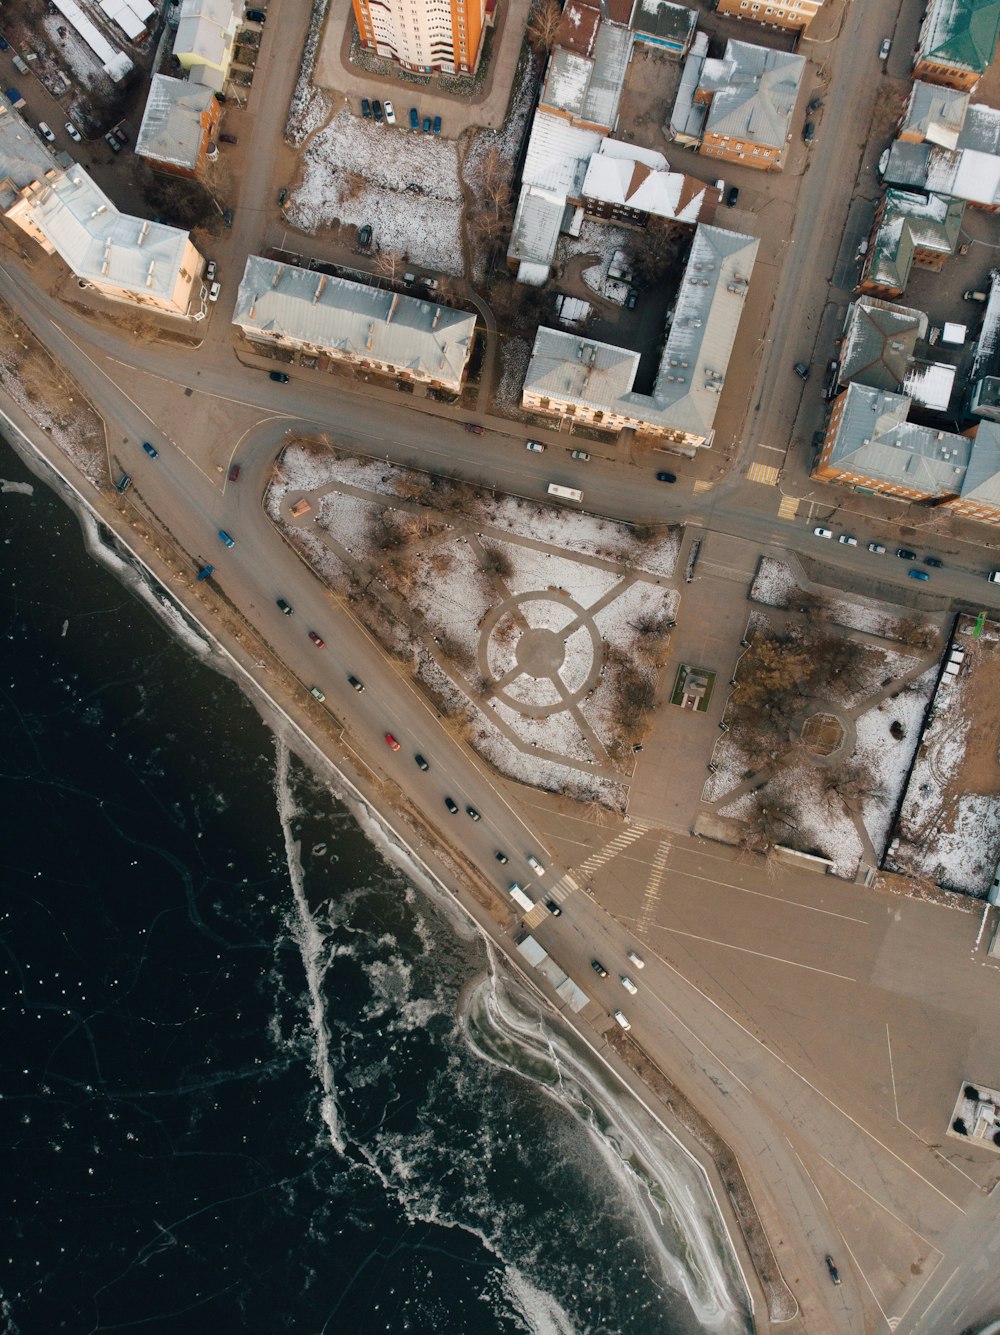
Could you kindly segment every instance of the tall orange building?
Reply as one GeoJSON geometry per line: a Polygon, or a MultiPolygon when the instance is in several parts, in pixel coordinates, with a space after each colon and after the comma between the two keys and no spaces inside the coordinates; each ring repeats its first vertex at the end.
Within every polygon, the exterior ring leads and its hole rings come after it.
{"type": "Polygon", "coordinates": [[[495,0],[351,0],[362,45],[382,57],[394,60],[407,69],[423,73],[471,74],[476,70],[481,54],[486,27],[492,23],[495,0]]]}

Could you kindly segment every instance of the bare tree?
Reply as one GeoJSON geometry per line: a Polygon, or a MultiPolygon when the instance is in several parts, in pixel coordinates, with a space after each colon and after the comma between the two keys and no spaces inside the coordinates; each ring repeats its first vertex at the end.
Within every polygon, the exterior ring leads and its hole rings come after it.
{"type": "Polygon", "coordinates": [[[535,0],[529,14],[529,19],[526,32],[529,43],[535,52],[549,52],[556,41],[562,18],[562,8],[558,0],[535,0]]]}
{"type": "Polygon", "coordinates": [[[358,197],[368,186],[368,180],[362,173],[355,171],[340,171],[338,175],[340,190],[340,202],[344,203],[358,197]]]}
{"type": "Polygon", "coordinates": [[[401,254],[394,249],[379,250],[375,257],[375,268],[379,274],[394,281],[398,272],[405,263],[401,254]]]}

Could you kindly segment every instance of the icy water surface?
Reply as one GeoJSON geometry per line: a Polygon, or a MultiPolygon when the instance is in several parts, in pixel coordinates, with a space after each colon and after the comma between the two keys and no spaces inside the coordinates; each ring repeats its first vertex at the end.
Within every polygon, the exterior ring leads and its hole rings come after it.
{"type": "Polygon", "coordinates": [[[226,1335],[230,1332],[600,1333],[679,1335],[744,1329],[738,1284],[695,1173],[677,1164],[669,1141],[592,1072],[586,1052],[547,1024],[518,990],[495,985],[485,947],[448,905],[436,905],[383,859],[341,804],[266,728],[240,694],[101,565],[85,557],[77,520],[2,447],[0,476],[19,485],[0,494],[0,798],[3,814],[0,1129],[0,1330],[30,1335],[108,1331],[226,1335]]]}

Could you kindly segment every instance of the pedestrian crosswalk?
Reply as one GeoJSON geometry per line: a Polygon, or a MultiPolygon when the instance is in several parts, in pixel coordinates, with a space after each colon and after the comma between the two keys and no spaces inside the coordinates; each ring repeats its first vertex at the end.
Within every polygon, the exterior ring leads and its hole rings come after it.
{"type": "Polygon", "coordinates": [[[672,847],[671,840],[662,840],[652,860],[650,872],[637,921],[637,935],[644,936],[655,913],[659,898],[665,867],[672,847]]]}
{"type": "Polygon", "coordinates": [[[747,473],[748,480],[766,485],[777,485],[780,470],[774,466],[755,462],[750,464],[747,473]]]}
{"type": "Polygon", "coordinates": [[[799,498],[788,496],[783,496],[780,503],[778,511],[778,517],[787,520],[794,519],[797,514],[799,503],[799,498]]]}
{"type": "Polygon", "coordinates": [[[577,869],[577,876],[582,880],[586,880],[602,867],[648,832],[649,826],[640,821],[631,821],[628,826],[607,844],[590,855],[577,869]]]}
{"type": "Polygon", "coordinates": [[[693,492],[696,494],[709,490],[714,484],[710,481],[702,479],[695,479],[693,487],[693,492]]]}

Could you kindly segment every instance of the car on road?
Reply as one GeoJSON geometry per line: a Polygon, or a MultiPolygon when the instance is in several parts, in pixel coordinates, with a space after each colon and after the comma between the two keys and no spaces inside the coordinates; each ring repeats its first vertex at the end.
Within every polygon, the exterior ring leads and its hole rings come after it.
{"type": "Polygon", "coordinates": [[[534,855],[529,854],[527,857],[527,861],[529,865],[539,877],[545,874],[545,868],[534,855]]]}
{"type": "Polygon", "coordinates": [[[308,637],[317,648],[321,648],[325,647],[325,642],[315,631],[311,630],[308,633],[308,637]]]}
{"type": "Polygon", "coordinates": [[[218,299],[221,292],[221,285],[217,280],[211,284],[208,294],[208,301],[211,303],[215,303],[218,299]]]}
{"type": "Polygon", "coordinates": [[[920,581],[930,581],[930,575],[925,571],[915,568],[911,568],[908,573],[909,577],[920,581]]]}
{"type": "Polygon", "coordinates": [[[677,479],[676,475],[671,472],[663,471],[658,471],[655,476],[657,481],[664,483],[676,483],[677,479]]]}
{"type": "Polygon", "coordinates": [[[215,280],[217,269],[217,262],[213,260],[209,260],[206,266],[205,275],[205,280],[210,283],[215,280]]]}
{"type": "Polygon", "coordinates": [[[815,127],[813,121],[806,121],[803,130],[803,141],[808,144],[813,142],[815,135],[815,127]]]}
{"type": "Polygon", "coordinates": [[[127,473],[123,473],[116,486],[116,490],[120,493],[124,493],[131,484],[132,479],[127,473]]]}
{"type": "Polygon", "coordinates": [[[570,451],[572,459],[580,461],[589,461],[590,457],[589,453],[582,450],[577,449],[570,451]]]}
{"type": "Polygon", "coordinates": [[[236,145],[238,142],[238,137],[230,133],[219,133],[219,142],[231,145],[236,145]]]}
{"type": "Polygon", "coordinates": [[[415,762],[420,770],[424,772],[429,771],[429,763],[422,754],[418,753],[414,757],[415,762]]]}
{"type": "Polygon", "coordinates": [[[544,452],[546,448],[545,444],[534,440],[530,440],[526,442],[526,449],[530,452],[534,452],[539,453],[544,452]]]}
{"type": "Polygon", "coordinates": [[[501,851],[497,851],[494,856],[498,862],[502,864],[507,864],[509,860],[508,856],[501,851]]]}
{"type": "Polygon", "coordinates": [[[149,442],[143,442],[142,447],[144,451],[150,458],[155,459],[158,457],[158,452],[154,446],[149,442]]]}
{"type": "Polygon", "coordinates": [[[399,743],[391,733],[387,732],[385,735],[385,741],[392,751],[399,751],[400,747],[399,743]]]}
{"type": "Polygon", "coordinates": [[[858,546],[858,539],[848,534],[843,534],[838,537],[838,542],[844,545],[854,546],[858,546]]]}
{"type": "Polygon", "coordinates": [[[627,1018],[621,1010],[614,1010],[613,1015],[615,1020],[623,1030],[627,1031],[631,1029],[631,1025],[627,1018]]]}
{"type": "Polygon", "coordinates": [[[434,117],[433,128],[433,133],[438,135],[441,131],[442,125],[442,119],[440,115],[434,117]]]}
{"type": "Polygon", "coordinates": [[[620,975],[620,982],[624,989],[631,994],[636,994],[638,989],[635,983],[626,975],[620,975]]]}
{"type": "Polygon", "coordinates": [[[477,809],[470,805],[467,805],[466,810],[466,814],[470,816],[473,820],[477,822],[481,820],[481,815],[477,809]]]}
{"type": "Polygon", "coordinates": [[[347,678],[349,684],[356,692],[360,692],[365,689],[363,684],[354,674],[349,674],[347,678]]]}
{"type": "Polygon", "coordinates": [[[445,796],[444,801],[446,807],[451,814],[458,814],[459,809],[458,806],[450,796],[445,796]]]}
{"type": "Polygon", "coordinates": [[[82,137],[79,131],[72,121],[68,121],[63,125],[66,132],[75,143],[82,143],[82,137]]]}
{"type": "Polygon", "coordinates": [[[1000,583],[1000,570],[995,569],[990,572],[987,577],[989,582],[996,583],[1000,583]]]}
{"type": "Polygon", "coordinates": [[[627,958],[639,969],[645,968],[645,962],[635,951],[629,951],[627,954],[627,958]]]}
{"type": "Polygon", "coordinates": [[[104,140],[111,148],[115,154],[120,153],[121,149],[121,145],[112,132],[109,132],[104,135],[104,140]]]}
{"type": "Polygon", "coordinates": [[[233,463],[230,468],[228,475],[228,480],[233,483],[237,482],[240,476],[241,468],[239,464],[233,463]]]}
{"type": "Polygon", "coordinates": [[[874,554],[886,554],[886,547],[882,544],[875,542],[870,542],[868,545],[868,551],[874,554]]]}
{"type": "Polygon", "coordinates": [[[898,558],[908,561],[916,561],[916,553],[908,549],[900,547],[895,551],[898,558]]]}
{"type": "Polygon", "coordinates": [[[841,1281],[838,1270],[830,1255],[826,1255],[824,1259],[831,1280],[834,1285],[840,1285],[841,1281]]]}
{"type": "Polygon", "coordinates": [[[327,699],[325,695],[316,685],[309,688],[311,693],[319,702],[323,702],[327,699]]]}
{"type": "Polygon", "coordinates": [[[729,188],[726,197],[726,205],[731,208],[737,204],[739,196],[739,187],[733,186],[729,188]]]}
{"type": "Polygon", "coordinates": [[[804,381],[808,381],[810,374],[808,365],[800,361],[793,364],[793,369],[796,375],[804,381]]]}
{"type": "Polygon", "coordinates": [[[545,902],[545,906],[553,916],[561,916],[562,912],[562,908],[557,902],[552,899],[547,899],[545,902]]]}
{"type": "Polygon", "coordinates": [[[247,9],[245,16],[248,21],[262,25],[266,23],[266,16],[265,12],[259,9],[247,9]]]}
{"type": "Polygon", "coordinates": [[[392,125],[396,125],[396,119],[393,105],[391,101],[387,99],[384,104],[384,113],[387,124],[392,125]]]}
{"type": "Polygon", "coordinates": [[[420,121],[418,109],[415,107],[411,107],[409,113],[409,122],[411,130],[418,130],[420,121]]]}
{"type": "Polygon", "coordinates": [[[218,536],[226,547],[231,548],[235,546],[235,540],[227,531],[219,529],[218,536]]]}
{"type": "Polygon", "coordinates": [[[367,120],[371,119],[372,112],[370,103],[367,98],[361,98],[361,109],[363,118],[367,120]]]}
{"type": "Polygon", "coordinates": [[[225,210],[223,214],[223,223],[226,228],[231,229],[233,224],[234,216],[234,210],[230,207],[225,210]]]}
{"type": "Polygon", "coordinates": [[[884,37],[881,43],[879,51],[879,59],[883,61],[887,59],[890,52],[892,40],[891,37],[884,37]]]}
{"type": "Polygon", "coordinates": [[[592,959],[591,966],[598,975],[602,978],[608,978],[608,972],[601,962],[596,959],[592,959]]]}
{"type": "Polygon", "coordinates": [[[371,244],[373,237],[373,227],[369,224],[364,224],[359,228],[357,239],[359,247],[367,247],[371,244]]]}
{"type": "Polygon", "coordinates": [[[289,616],[293,615],[293,607],[283,598],[279,597],[276,601],[276,605],[281,610],[284,615],[289,616]]]}
{"type": "Polygon", "coordinates": [[[379,99],[372,99],[372,110],[375,122],[380,125],[383,121],[383,116],[382,105],[379,99]]]}
{"type": "Polygon", "coordinates": [[[943,568],[943,562],[941,559],[934,556],[925,556],[923,559],[923,563],[928,566],[934,568],[943,568]]]}
{"type": "Polygon", "coordinates": [[[474,423],[464,422],[464,428],[467,432],[478,435],[484,435],[484,428],[480,425],[474,423]]]}
{"type": "Polygon", "coordinates": [[[422,123],[422,132],[426,134],[430,134],[432,130],[432,118],[429,116],[425,116],[422,123]]]}
{"type": "Polygon", "coordinates": [[[832,539],[833,536],[832,531],[827,528],[821,526],[817,526],[813,530],[814,535],[826,539],[832,539]]]}
{"type": "Polygon", "coordinates": [[[289,376],[284,373],[276,371],[269,372],[269,379],[274,382],[284,384],[289,382],[289,376]]]}
{"type": "Polygon", "coordinates": [[[46,122],[39,122],[38,131],[47,142],[55,142],[55,136],[53,132],[46,122]]]}

